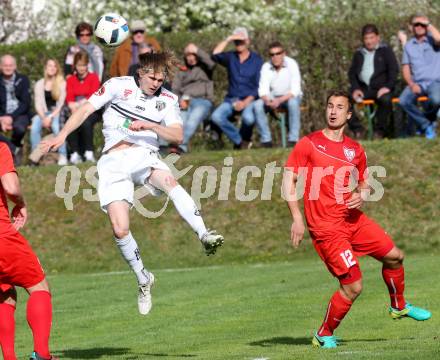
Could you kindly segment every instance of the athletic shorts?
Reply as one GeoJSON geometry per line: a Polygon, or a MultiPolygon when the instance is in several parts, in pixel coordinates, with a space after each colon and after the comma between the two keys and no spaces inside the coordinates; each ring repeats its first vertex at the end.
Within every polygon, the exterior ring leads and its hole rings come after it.
{"type": "Polygon", "coordinates": [[[45,274],[37,257],[24,237],[18,232],[10,232],[12,233],[0,234],[0,291],[4,292],[8,290],[13,286],[17,286],[25,288],[29,288],[41,282],[45,278],[45,274]]]}
{"type": "Polygon", "coordinates": [[[97,164],[97,168],[99,177],[98,188],[98,193],[101,209],[105,212],[108,205],[115,201],[125,200],[132,205],[134,201],[134,197],[135,185],[144,185],[152,195],[157,196],[162,192],[149,183],[148,179],[153,169],[158,169],[172,172],[165,163],[161,161],[157,152],[144,147],[134,146],[128,148],[111,152],[103,155],[99,160],[97,164]]]}
{"type": "Polygon", "coordinates": [[[357,257],[368,255],[378,259],[382,258],[395,246],[393,241],[389,235],[376,223],[360,211],[357,216],[346,220],[339,224],[335,224],[334,228],[320,231],[315,231],[311,232],[314,246],[317,252],[326,265],[329,270],[336,278],[349,272],[349,268],[359,263],[357,257]]]}

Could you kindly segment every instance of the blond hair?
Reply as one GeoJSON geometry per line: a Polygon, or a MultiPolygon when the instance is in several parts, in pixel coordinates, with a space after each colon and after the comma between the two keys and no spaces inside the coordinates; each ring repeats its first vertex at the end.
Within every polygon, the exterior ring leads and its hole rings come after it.
{"type": "Polygon", "coordinates": [[[62,87],[64,83],[64,79],[63,72],[59,63],[56,59],[52,58],[50,58],[46,61],[45,65],[44,74],[44,82],[46,83],[49,79],[49,77],[46,70],[47,64],[51,61],[56,65],[57,71],[53,79],[51,94],[52,98],[56,101],[58,100],[61,94],[62,87]]]}
{"type": "Polygon", "coordinates": [[[139,66],[138,72],[141,76],[151,72],[156,73],[163,73],[165,77],[171,81],[177,68],[178,61],[172,52],[168,51],[163,52],[153,53],[147,53],[139,55],[139,66]]]}

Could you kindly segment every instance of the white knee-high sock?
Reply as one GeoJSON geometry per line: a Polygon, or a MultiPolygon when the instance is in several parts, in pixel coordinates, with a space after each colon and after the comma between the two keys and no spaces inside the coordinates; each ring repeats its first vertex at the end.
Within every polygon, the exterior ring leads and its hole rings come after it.
{"type": "Polygon", "coordinates": [[[123,257],[134,272],[137,278],[139,284],[144,284],[148,283],[149,279],[148,272],[145,270],[137,244],[130,231],[128,235],[120,239],[115,237],[116,243],[123,257]]]}
{"type": "Polygon", "coordinates": [[[198,208],[194,201],[191,197],[185,190],[182,186],[178,185],[169,192],[169,197],[173,202],[177,210],[182,217],[191,227],[198,235],[199,239],[205,234],[207,230],[198,208]]]}

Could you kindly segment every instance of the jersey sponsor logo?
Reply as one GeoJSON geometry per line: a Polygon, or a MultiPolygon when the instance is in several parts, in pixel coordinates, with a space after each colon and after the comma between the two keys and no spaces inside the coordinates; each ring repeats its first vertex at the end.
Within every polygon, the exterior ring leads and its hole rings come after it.
{"type": "Polygon", "coordinates": [[[166,103],[163,101],[157,100],[156,102],[156,106],[155,106],[158,111],[159,111],[163,110],[166,106],[166,103]]]}
{"type": "Polygon", "coordinates": [[[317,145],[318,148],[324,151],[326,151],[326,146],[322,145],[318,144],[320,145],[317,145]]]}
{"type": "Polygon", "coordinates": [[[159,95],[163,96],[168,97],[174,100],[173,96],[165,92],[161,92],[162,93],[159,95]]]}
{"type": "Polygon", "coordinates": [[[94,94],[98,96],[102,96],[105,92],[105,87],[103,86],[101,86],[101,88],[97,90],[94,94]]]}
{"type": "Polygon", "coordinates": [[[136,108],[137,109],[143,111],[145,111],[145,108],[141,106],[137,105],[136,108]]]}
{"type": "Polygon", "coordinates": [[[355,155],[355,150],[351,148],[346,147],[344,146],[343,148],[344,154],[347,159],[347,160],[351,162],[354,159],[355,155]]]}
{"type": "Polygon", "coordinates": [[[133,91],[130,89],[125,89],[123,95],[126,99],[130,94],[132,94],[133,91]]]}

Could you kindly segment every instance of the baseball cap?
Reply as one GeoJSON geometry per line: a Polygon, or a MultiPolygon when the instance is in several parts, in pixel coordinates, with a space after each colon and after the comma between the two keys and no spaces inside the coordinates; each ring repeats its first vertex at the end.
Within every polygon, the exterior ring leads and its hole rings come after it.
{"type": "Polygon", "coordinates": [[[234,29],[233,34],[234,35],[239,35],[237,34],[243,35],[244,38],[247,39],[249,38],[247,29],[244,27],[238,27],[234,29]]]}
{"type": "Polygon", "coordinates": [[[134,20],[131,25],[131,29],[130,27],[131,32],[139,31],[140,30],[145,31],[146,29],[145,23],[141,20],[134,20]]]}

